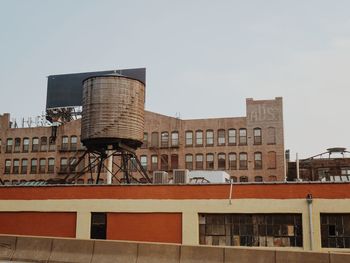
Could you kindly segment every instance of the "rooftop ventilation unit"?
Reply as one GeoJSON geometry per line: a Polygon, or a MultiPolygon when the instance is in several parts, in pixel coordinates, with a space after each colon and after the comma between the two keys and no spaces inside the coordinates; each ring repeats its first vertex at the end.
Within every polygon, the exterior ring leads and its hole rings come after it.
{"type": "Polygon", "coordinates": [[[174,169],[173,172],[173,183],[176,184],[188,184],[189,182],[189,170],[185,169],[174,169]]]}
{"type": "Polygon", "coordinates": [[[153,184],[167,184],[168,182],[168,173],[164,171],[154,171],[153,174],[153,184]]]}

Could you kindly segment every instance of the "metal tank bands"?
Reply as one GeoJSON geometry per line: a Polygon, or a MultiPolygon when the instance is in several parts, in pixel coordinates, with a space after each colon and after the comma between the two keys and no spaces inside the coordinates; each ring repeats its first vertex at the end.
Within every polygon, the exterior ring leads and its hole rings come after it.
{"type": "Polygon", "coordinates": [[[83,143],[87,148],[104,147],[118,143],[122,143],[130,147],[135,149],[142,144],[144,128],[144,116],[145,86],[143,82],[119,75],[105,75],[101,76],[91,77],[83,81],[83,105],[82,118],[81,139],[83,143]]]}

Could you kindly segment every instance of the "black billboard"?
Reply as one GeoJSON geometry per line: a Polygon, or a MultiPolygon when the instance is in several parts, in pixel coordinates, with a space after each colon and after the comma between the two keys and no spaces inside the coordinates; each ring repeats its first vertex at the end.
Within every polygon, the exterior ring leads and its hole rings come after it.
{"type": "Polygon", "coordinates": [[[82,84],[83,80],[90,77],[115,73],[138,80],[146,84],[146,68],[136,68],[134,69],[127,69],[113,70],[92,72],[78,73],[56,75],[52,75],[48,76],[47,92],[46,109],[53,108],[61,107],[78,106],[82,106],[82,84]]]}

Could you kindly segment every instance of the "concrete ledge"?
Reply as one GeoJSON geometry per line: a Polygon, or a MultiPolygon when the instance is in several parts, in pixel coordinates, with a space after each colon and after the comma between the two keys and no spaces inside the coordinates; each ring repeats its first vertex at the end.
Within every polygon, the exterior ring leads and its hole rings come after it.
{"type": "Polygon", "coordinates": [[[3,260],[11,260],[12,257],[15,251],[16,245],[16,240],[17,238],[13,236],[0,236],[0,259],[3,260]]]}
{"type": "Polygon", "coordinates": [[[225,248],[225,262],[246,263],[275,263],[276,261],[276,251],[272,250],[255,249],[233,248],[225,248]]]}
{"type": "Polygon", "coordinates": [[[178,263],[180,259],[180,246],[178,245],[169,245],[149,244],[139,244],[138,247],[138,252],[137,263],[150,263],[148,262],[157,263],[178,263]]]}
{"type": "Polygon", "coordinates": [[[12,258],[12,260],[17,261],[28,261],[47,262],[49,259],[51,253],[52,243],[52,239],[50,238],[45,238],[23,237],[17,237],[17,241],[16,248],[15,252],[12,258]]]}
{"type": "Polygon", "coordinates": [[[49,261],[51,263],[57,263],[61,262],[70,263],[70,262],[83,263],[90,262],[92,258],[93,251],[94,241],[90,240],[85,240],[63,239],[54,239],[52,249],[51,255],[49,261]]]}
{"type": "Polygon", "coordinates": [[[276,251],[276,263],[325,263],[329,263],[329,254],[320,252],[321,253],[311,252],[305,252],[285,251],[276,251]]]}
{"type": "Polygon", "coordinates": [[[91,263],[135,263],[137,259],[137,253],[138,249],[137,248],[138,244],[136,243],[119,242],[111,241],[95,241],[93,257],[91,263]]]}
{"type": "Polygon", "coordinates": [[[350,263],[350,253],[335,253],[331,252],[330,255],[330,263],[350,263]]]}
{"type": "Polygon", "coordinates": [[[197,262],[206,263],[223,263],[224,261],[224,248],[220,247],[200,246],[182,246],[181,249],[181,253],[180,262],[183,263],[199,263],[197,262]]]}

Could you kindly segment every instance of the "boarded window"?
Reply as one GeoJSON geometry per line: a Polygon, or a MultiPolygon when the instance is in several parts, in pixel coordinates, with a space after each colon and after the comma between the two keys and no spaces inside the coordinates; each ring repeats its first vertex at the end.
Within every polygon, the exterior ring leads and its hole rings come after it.
{"type": "Polygon", "coordinates": [[[276,152],[272,151],[268,152],[268,169],[276,169],[276,152]]]}
{"type": "Polygon", "coordinates": [[[267,144],[276,144],[276,131],[274,127],[269,127],[267,131],[267,144]]]}
{"type": "Polygon", "coordinates": [[[236,246],[277,247],[303,247],[302,236],[302,216],[299,214],[199,214],[199,236],[200,244],[205,245],[236,246]]]}
{"type": "Polygon", "coordinates": [[[171,168],[174,169],[178,169],[178,155],[176,154],[172,154],[171,157],[171,168]]]}

